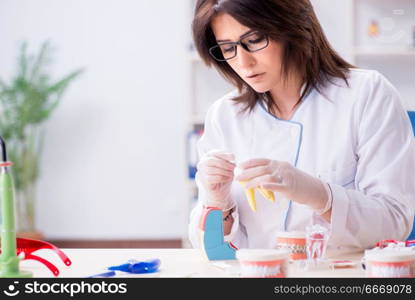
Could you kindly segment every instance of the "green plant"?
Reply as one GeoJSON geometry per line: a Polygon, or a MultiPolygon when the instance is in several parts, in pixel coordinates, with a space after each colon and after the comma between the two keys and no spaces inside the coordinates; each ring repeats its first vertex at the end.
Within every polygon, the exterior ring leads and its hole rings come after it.
{"type": "Polygon", "coordinates": [[[17,215],[19,231],[34,231],[35,184],[39,174],[39,160],[40,150],[43,143],[43,137],[41,126],[50,116],[58,105],[70,83],[82,73],[82,69],[76,70],[57,80],[52,80],[49,74],[49,68],[51,61],[51,50],[50,43],[46,40],[35,55],[28,54],[26,42],[22,43],[17,61],[17,71],[8,84],[0,78],[0,134],[7,144],[9,158],[13,163],[13,170],[16,193],[17,215]]]}

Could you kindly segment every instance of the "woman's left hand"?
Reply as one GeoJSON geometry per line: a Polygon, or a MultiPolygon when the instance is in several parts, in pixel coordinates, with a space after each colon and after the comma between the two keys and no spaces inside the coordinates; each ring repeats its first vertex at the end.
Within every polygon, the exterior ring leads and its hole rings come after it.
{"type": "Polygon", "coordinates": [[[313,209],[320,212],[325,209],[330,197],[330,191],[328,186],[319,179],[312,176],[294,167],[288,162],[265,159],[251,159],[238,165],[240,173],[235,179],[246,182],[245,188],[254,188],[258,187],[275,192],[279,192],[289,199],[302,204],[307,205],[313,209]]]}

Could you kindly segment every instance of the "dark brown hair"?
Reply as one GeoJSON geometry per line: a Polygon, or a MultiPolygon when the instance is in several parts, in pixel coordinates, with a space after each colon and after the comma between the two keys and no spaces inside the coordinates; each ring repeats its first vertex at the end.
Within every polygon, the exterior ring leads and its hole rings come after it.
{"type": "Polygon", "coordinates": [[[252,110],[261,96],[269,105],[271,100],[269,93],[262,95],[249,86],[230,66],[226,61],[217,61],[210,56],[209,48],[217,44],[214,34],[211,28],[211,22],[214,17],[222,12],[230,15],[240,23],[249,28],[268,35],[271,40],[280,42],[284,45],[283,55],[282,76],[286,79],[292,70],[300,71],[305,88],[299,101],[313,88],[320,92],[327,82],[333,82],[333,78],[341,78],[347,83],[349,69],[354,67],[339,56],[330,45],[326,38],[309,0],[197,0],[192,27],[193,37],[197,51],[205,63],[209,66],[213,66],[229,81],[238,88],[240,94],[232,100],[245,104],[243,111],[252,110]]]}

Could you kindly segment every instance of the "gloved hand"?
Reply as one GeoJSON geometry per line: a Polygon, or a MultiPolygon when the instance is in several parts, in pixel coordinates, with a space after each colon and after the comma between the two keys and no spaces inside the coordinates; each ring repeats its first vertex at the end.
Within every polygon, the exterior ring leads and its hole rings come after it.
{"type": "Polygon", "coordinates": [[[321,214],[330,209],[331,203],[331,194],[328,185],[320,180],[294,167],[287,162],[264,159],[251,159],[240,164],[238,167],[241,171],[235,179],[239,181],[247,181],[245,188],[254,188],[258,187],[275,192],[279,192],[289,199],[301,204],[307,205],[318,213],[321,214]]]}
{"type": "Polygon", "coordinates": [[[235,159],[234,155],[231,153],[219,150],[212,150],[204,155],[200,160],[197,166],[196,181],[200,182],[206,192],[207,196],[204,204],[207,206],[212,206],[220,208],[225,211],[234,207],[236,203],[235,202],[230,195],[231,187],[234,177],[234,170],[236,166],[233,162],[235,159]]]}

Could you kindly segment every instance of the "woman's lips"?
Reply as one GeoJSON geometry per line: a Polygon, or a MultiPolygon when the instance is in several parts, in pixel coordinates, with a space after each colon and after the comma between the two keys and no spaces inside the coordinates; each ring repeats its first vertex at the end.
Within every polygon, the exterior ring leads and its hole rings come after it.
{"type": "Polygon", "coordinates": [[[265,72],[263,73],[259,73],[247,76],[246,77],[246,78],[251,79],[257,79],[261,77],[265,74],[265,72]]]}

